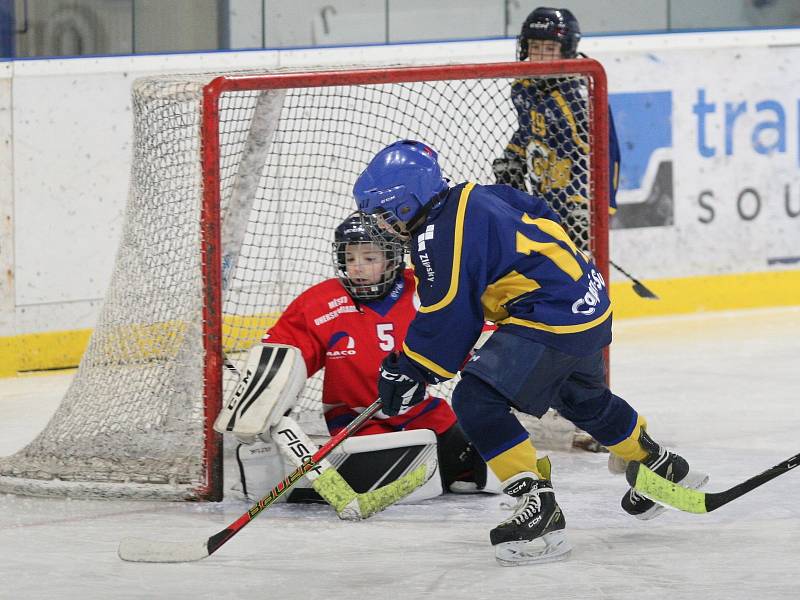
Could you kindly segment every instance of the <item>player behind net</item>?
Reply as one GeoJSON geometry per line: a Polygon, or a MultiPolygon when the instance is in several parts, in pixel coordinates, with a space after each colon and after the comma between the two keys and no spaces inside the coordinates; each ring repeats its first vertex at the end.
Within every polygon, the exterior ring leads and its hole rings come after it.
{"type": "MultiPolygon", "coordinates": [[[[333,260],[337,276],[310,287],[291,302],[257,347],[251,349],[243,375],[217,422],[218,430],[231,432],[248,445],[238,447],[239,458],[269,454],[265,447],[274,441],[286,461],[296,467],[317,448],[289,414],[306,379],[323,368],[322,405],[325,423],[333,436],[377,399],[376,371],[389,352],[399,350],[416,310],[414,272],[405,268],[403,244],[380,232],[373,222],[356,213],[343,221],[334,231],[333,260]]],[[[465,437],[449,404],[444,399],[427,395],[416,405],[389,416],[381,411],[344,444],[346,457],[334,466],[326,461],[321,471],[309,473],[315,491],[337,509],[342,518],[364,518],[411,493],[414,501],[439,495],[444,490],[466,492],[486,490],[488,472],[484,461],[465,437]]],[[[267,476],[263,460],[243,460],[242,474],[251,494],[260,495],[253,487],[262,479],[267,489],[275,482],[267,476]]],[[[320,500],[313,492],[299,493],[301,499],[320,500]]],[[[499,492],[496,481],[491,478],[489,488],[499,492]]]]}
{"type": "MultiPolygon", "coordinates": [[[[518,126],[500,158],[494,160],[493,167],[497,183],[510,185],[522,191],[529,191],[543,198],[559,216],[562,224],[578,248],[588,253],[590,240],[588,202],[589,145],[586,100],[588,93],[583,79],[575,77],[524,79],[514,81],[511,88],[511,98],[517,112],[518,126]]],[[[581,36],[579,23],[570,10],[538,6],[523,22],[517,41],[517,58],[521,61],[541,62],[579,58],[578,47],[581,36]]],[[[610,170],[609,213],[615,212],[620,162],[620,151],[611,110],[609,106],[609,164],[610,170]]],[[[573,446],[593,451],[603,450],[601,446],[584,432],[573,428],[573,446]]],[[[551,429],[566,430],[558,426],[562,421],[552,413],[548,417],[551,429]]]]}
{"type": "MultiPolygon", "coordinates": [[[[487,318],[499,328],[465,365],[451,401],[461,426],[499,480],[505,493],[517,500],[513,515],[489,532],[497,559],[503,566],[563,559],[571,549],[564,534],[565,518],[555,498],[548,463],[542,464],[529,436],[510,407],[540,418],[551,406],[625,461],[639,461],[671,480],[693,485],[702,484],[708,476],[690,472],[686,461],[650,439],[645,418],[607,387],[602,349],[611,342],[611,304],[605,282],[591,259],[572,242],[546,201],[508,186],[463,183],[450,187],[442,175],[436,152],[424,143],[404,139],[379,151],[354,183],[354,194],[359,210],[378,216],[384,230],[408,241],[413,265],[420,275],[418,289],[421,306],[410,325],[400,354],[391,354],[382,362],[378,387],[385,413],[392,415],[425,399],[425,385],[452,378],[472,348],[487,318]]],[[[640,519],[655,516],[662,507],[630,490],[622,496],[622,509],[640,519]]]]}
{"type": "MultiPolygon", "coordinates": [[[[586,106],[588,93],[584,80],[577,77],[546,78],[517,80],[512,83],[511,98],[517,112],[518,125],[501,158],[495,159],[492,166],[498,183],[511,185],[522,191],[529,191],[543,198],[560,217],[565,228],[577,246],[584,251],[589,251],[588,180],[590,149],[586,106]]],[[[517,58],[522,61],[542,62],[583,57],[577,50],[581,35],[579,23],[570,10],[540,7],[530,13],[524,22],[517,40],[517,58]]],[[[620,164],[620,152],[612,113],[609,106],[609,213],[615,213],[620,164]]]]}

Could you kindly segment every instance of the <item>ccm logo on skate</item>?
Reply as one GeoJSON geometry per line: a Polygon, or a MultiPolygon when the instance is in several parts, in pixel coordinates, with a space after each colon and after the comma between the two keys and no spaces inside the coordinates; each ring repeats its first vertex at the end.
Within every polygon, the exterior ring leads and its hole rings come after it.
{"type": "Polygon", "coordinates": [[[528,523],[527,526],[528,528],[532,528],[540,522],[542,518],[541,516],[537,516],[537,517],[528,523]]]}
{"type": "Polygon", "coordinates": [[[524,486],[524,482],[520,482],[520,483],[509,489],[504,491],[507,494],[513,496],[521,490],[524,486]]]}

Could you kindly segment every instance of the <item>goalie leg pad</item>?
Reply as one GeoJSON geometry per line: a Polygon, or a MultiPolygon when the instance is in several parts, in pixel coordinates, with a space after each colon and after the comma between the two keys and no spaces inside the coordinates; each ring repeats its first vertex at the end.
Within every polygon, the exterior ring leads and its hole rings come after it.
{"type": "Polygon", "coordinates": [[[238,483],[233,483],[232,488],[225,493],[233,492],[235,497],[239,498],[240,493],[247,500],[255,500],[263,496],[274,487],[275,483],[283,479],[288,469],[275,443],[257,442],[253,444],[238,444],[235,451],[236,464],[240,478],[238,483]]]}
{"type": "MultiPolygon", "coordinates": [[[[277,344],[260,344],[250,349],[239,382],[226,400],[221,411],[214,424],[214,429],[221,433],[232,433],[244,444],[254,443],[258,437],[268,432],[296,403],[298,397],[304,386],[307,374],[304,360],[299,349],[292,346],[277,344]]],[[[264,441],[271,441],[266,437],[264,441]]]]}
{"type": "MultiPolygon", "coordinates": [[[[429,480],[436,479],[435,436],[432,432],[425,430],[413,436],[413,442],[434,442],[433,451],[423,455],[421,459],[407,463],[399,459],[394,466],[396,472],[394,478],[381,477],[369,488],[356,491],[342,474],[336,470],[336,465],[342,463],[341,457],[352,456],[347,449],[359,456],[359,450],[379,448],[394,445],[403,450],[400,439],[394,434],[385,434],[360,438],[348,438],[342,445],[344,452],[340,454],[331,453],[331,460],[323,459],[316,468],[306,474],[317,494],[335,509],[341,519],[356,520],[366,518],[407,497],[413,496],[418,490],[426,487],[429,480]],[[395,437],[389,441],[373,440],[385,436],[395,437]]],[[[291,417],[283,417],[273,431],[273,438],[284,458],[296,468],[309,459],[318,448],[291,417]]],[[[383,474],[374,461],[364,466],[372,474],[383,474]]],[[[314,501],[315,497],[307,490],[300,494],[304,501],[314,501]]],[[[293,500],[294,494],[289,496],[289,502],[293,500]]],[[[441,493],[441,485],[436,495],[441,493]]]]}
{"type": "MultiPolygon", "coordinates": [[[[314,490],[323,499],[335,509],[340,518],[347,520],[357,520],[365,517],[359,510],[357,494],[331,465],[326,457],[320,461],[316,467],[306,473],[305,478],[310,481],[314,490]]],[[[282,417],[273,430],[272,436],[281,454],[289,464],[296,468],[300,466],[311,458],[318,448],[305,433],[295,420],[289,417],[282,417]]],[[[307,490],[301,493],[307,496],[311,490],[307,490]]]]}
{"type": "MultiPolygon", "coordinates": [[[[438,470],[436,435],[431,430],[413,430],[348,438],[328,457],[332,465],[358,496],[359,509],[363,516],[368,516],[392,503],[414,503],[441,495],[443,490],[438,470]]],[[[314,497],[304,494],[291,494],[288,501],[315,501],[314,497]]]]}
{"type": "Polygon", "coordinates": [[[441,495],[443,490],[439,469],[437,436],[432,430],[420,429],[349,438],[343,442],[341,454],[333,453],[330,460],[342,475],[355,490],[361,494],[367,494],[400,480],[417,480],[420,474],[414,474],[420,465],[426,466],[425,476],[428,480],[397,503],[415,503],[441,495]]]}

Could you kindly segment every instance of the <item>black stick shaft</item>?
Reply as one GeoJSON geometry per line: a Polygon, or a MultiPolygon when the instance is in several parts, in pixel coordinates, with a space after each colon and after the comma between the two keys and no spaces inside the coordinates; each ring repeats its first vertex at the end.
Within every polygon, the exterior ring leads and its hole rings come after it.
{"type": "Polygon", "coordinates": [[[707,512],[712,511],[751,491],[756,488],[800,465],[800,453],[739,484],[727,490],[716,493],[706,493],[705,503],[707,512]]]}

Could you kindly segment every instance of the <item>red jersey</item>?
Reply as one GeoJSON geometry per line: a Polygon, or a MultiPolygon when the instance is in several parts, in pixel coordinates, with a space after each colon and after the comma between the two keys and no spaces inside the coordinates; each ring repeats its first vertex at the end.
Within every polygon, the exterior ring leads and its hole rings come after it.
{"type": "MultiPolygon", "coordinates": [[[[415,284],[411,270],[406,270],[386,297],[380,300],[355,303],[338,279],[332,278],[311,287],[297,297],[263,338],[264,342],[281,343],[297,347],[303,355],[309,377],[324,367],[322,399],[325,420],[332,435],[344,427],[377,398],[377,376],[381,362],[388,353],[400,349],[410,323],[416,312],[414,301],[415,284]]],[[[439,434],[450,428],[457,420],[447,401],[429,396],[422,402],[393,417],[387,417],[380,411],[358,434],[371,434],[410,429],[430,429],[439,434]]]]}

